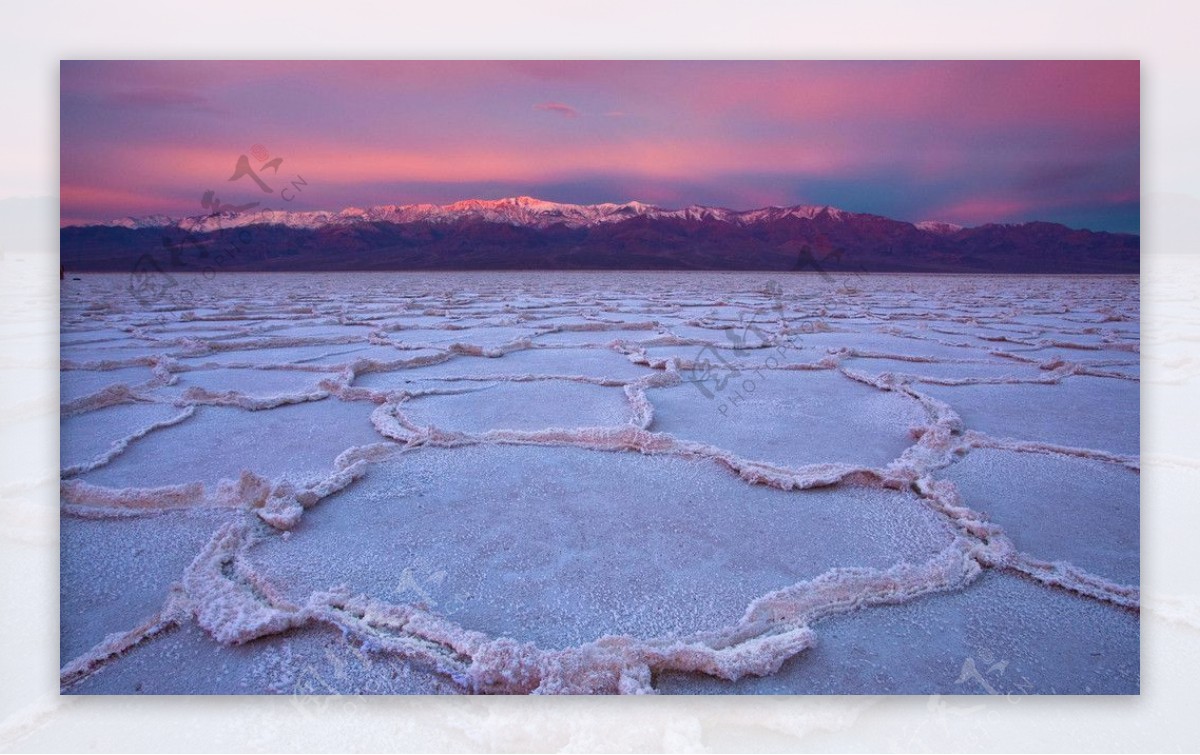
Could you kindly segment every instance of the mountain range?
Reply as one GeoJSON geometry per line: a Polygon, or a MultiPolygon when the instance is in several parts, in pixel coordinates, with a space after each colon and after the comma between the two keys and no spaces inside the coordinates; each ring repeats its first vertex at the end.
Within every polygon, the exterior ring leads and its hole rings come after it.
{"type": "Polygon", "coordinates": [[[913,223],[825,206],[801,205],[740,211],[696,205],[672,210],[638,202],[575,205],[517,197],[497,200],[468,200],[446,205],[420,204],[349,208],[337,212],[264,210],[223,212],[180,219],[151,216],[60,229],[62,263],[68,271],[125,271],[149,266],[171,271],[278,271],[520,269],[778,270],[975,273],[1138,273],[1140,238],[1134,234],[1087,231],[1045,222],[964,227],[942,222],[913,223]]]}

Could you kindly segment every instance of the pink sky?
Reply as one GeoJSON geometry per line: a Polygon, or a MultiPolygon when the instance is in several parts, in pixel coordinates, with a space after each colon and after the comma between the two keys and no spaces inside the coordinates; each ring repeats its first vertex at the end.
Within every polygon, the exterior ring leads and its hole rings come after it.
{"type": "Polygon", "coordinates": [[[966,224],[1044,220],[1103,230],[1139,230],[1139,67],[1137,61],[899,62],[505,62],[67,61],[61,69],[61,213],[65,224],[158,213],[179,216],[202,214],[201,196],[212,189],[224,203],[288,209],[313,209],[527,195],[563,202],[646,201],[671,207],[697,203],[743,209],[767,205],[826,204],[910,220],[936,219],[966,224]],[[240,155],[246,155],[271,191],[264,192],[248,177],[229,181],[240,155]],[[308,183],[301,190],[279,194],[298,175],[308,183]]]}

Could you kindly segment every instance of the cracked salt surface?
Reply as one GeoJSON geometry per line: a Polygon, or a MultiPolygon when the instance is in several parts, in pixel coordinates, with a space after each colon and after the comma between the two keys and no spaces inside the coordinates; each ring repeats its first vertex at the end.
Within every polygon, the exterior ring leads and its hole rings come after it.
{"type": "Polygon", "coordinates": [[[629,424],[633,418],[633,411],[624,392],[618,387],[606,387],[568,381],[482,383],[464,386],[462,393],[436,394],[416,398],[404,406],[405,413],[414,423],[475,433],[495,429],[533,430],[552,427],[596,426],[619,426],[629,424]]]}
{"type": "Polygon", "coordinates": [[[1128,380],[1074,375],[1056,384],[1042,385],[1027,384],[942,386],[932,385],[921,387],[922,391],[955,407],[967,426],[996,437],[1009,437],[1086,449],[1098,449],[1135,456],[1139,453],[1139,382],[1128,380]]]}
{"type": "Polygon", "coordinates": [[[134,437],[147,428],[170,421],[183,413],[179,408],[168,405],[153,403],[128,403],[109,406],[85,413],[62,417],[60,425],[60,462],[64,469],[85,465],[115,450],[114,446],[134,442],[134,437]]]}
{"type": "Polygon", "coordinates": [[[88,276],[63,288],[62,690],[69,693],[444,693],[448,692],[1131,693],[1138,692],[1138,296],[1136,279],[869,275],[845,290],[809,274],[652,273],[238,275],[193,281],[194,309],[139,305],[128,293],[126,276],[88,276]]]}
{"type": "Polygon", "coordinates": [[[933,382],[987,379],[1002,382],[1015,379],[1033,382],[1052,378],[1036,364],[1021,363],[999,358],[973,360],[917,362],[891,358],[855,358],[842,361],[843,367],[875,375],[890,373],[907,378],[914,382],[933,382]]]}
{"type": "Polygon", "coordinates": [[[271,479],[284,476],[297,481],[326,474],[342,451],[352,446],[370,444],[382,440],[370,427],[370,405],[330,398],[318,401],[308,401],[257,412],[225,406],[199,406],[189,420],[161,429],[134,445],[108,464],[80,476],[87,483],[111,487],[142,488],[182,484],[197,481],[212,485],[223,479],[237,479],[244,468],[271,479]]]}
{"type": "Polygon", "coordinates": [[[1087,459],[1050,454],[1032,454],[979,448],[945,471],[944,476],[955,483],[965,499],[972,502],[972,507],[1003,527],[1019,549],[1052,560],[1065,560],[1096,574],[1103,574],[1126,584],[1139,583],[1139,474],[1123,467],[1087,459]],[[1022,481],[1015,489],[1012,480],[1022,481]]]}
{"type": "Polygon", "coordinates": [[[597,331],[556,331],[538,335],[535,340],[539,344],[581,346],[586,345],[603,346],[615,341],[620,341],[630,343],[639,343],[663,337],[664,332],[657,329],[644,329],[640,330],[622,329],[606,329],[597,331]]]}
{"type": "Polygon", "coordinates": [[[541,376],[576,377],[622,381],[639,378],[652,373],[649,368],[637,365],[617,351],[603,347],[595,348],[572,347],[568,348],[521,348],[504,354],[486,355],[461,355],[453,352],[451,359],[402,371],[366,373],[355,384],[371,387],[389,387],[402,385],[405,381],[426,379],[485,378],[496,376],[535,378],[541,376]]]}
{"type": "Polygon", "coordinates": [[[69,370],[61,372],[60,387],[60,400],[64,403],[91,395],[113,384],[138,385],[148,382],[153,377],[151,371],[146,367],[132,367],[105,371],[69,370]]]}
{"type": "Polygon", "coordinates": [[[264,398],[282,394],[296,394],[318,389],[323,374],[304,371],[272,369],[223,368],[212,368],[176,373],[177,380],[173,385],[158,387],[153,394],[157,396],[182,395],[194,387],[213,393],[233,391],[249,396],[264,398]]]}
{"type": "Polygon", "coordinates": [[[95,519],[67,516],[62,517],[60,534],[61,562],[60,579],[61,613],[63,617],[87,617],[87,621],[63,621],[59,647],[64,662],[81,655],[112,633],[123,631],[135,626],[160,608],[170,587],[219,526],[234,516],[233,512],[200,510],[167,513],[138,517],[95,519]]]}
{"type": "Polygon", "coordinates": [[[753,598],[846,564],[886,568],[898,560],[922,562],[953,543],[953,528],[909,493],[843,486],[790,493],[764,486],[748,486],[710,461],[598,452],[577,448],[479,445],[459,450],[421,449],[374,468],[365,478],[312,511],[288,541],[272,538],[250,553],[256,569],[274,584],[287,585],[292,600],[344,582],[357,592],[388,599],[424,600],[462,626],[559,649],[607,634],[629,634],[640,638],[689,633],[735,623],[753,598]],[[361,559],[362,551],[389,554],[387,559],[361,559]]]}
{"type": "Polygon", "coordinates": [[[880,390],[846,378],[833,370],[799,372],[744,369],[737,377],[730,377],[727,388],[714,402],[693,386],[654,389],[647,394],[656,411],[651,429],[705,442],[734,452],[743,457],[788,466],[800,466],[824,462],[841,462],[883,467],[914,443],[909,429],[924,425],[929,419],[920,404],[909,396],[880,390]]]}
{"type": "Polygon", "coordinates": [[[306,695],[293,701],[299,714],[318,716],[337,702],[321,696],[367,694],[451,694],[459,691],[453,684],[432,672],[396,657],[366,652],[330,629],[306,628],[265,638],[251,645],[232,646],[220,645],[195,625],[185,624],[99,673],[86,677],[71,689],[76,694],[250,694],[306,695]],[[180,674],[178,669],[189,669],[189,674],[180,674]]]}
{"type": "Polygon", "coordinates": [[[1139,688],[1139,617],[1062,591],[1049,591],[1031,582],[1003,573],[987,573],[967,590],[923,598],[906,603],[838,616],[821,625],[821,643],[787,662],[776,675],[733,683],[692,674],[665,674],[660,680],[660,692],[671,694],[836,694],[869,690],[878,694],[1014,695],[1035,694],[1127,694],[1139,688]]]}

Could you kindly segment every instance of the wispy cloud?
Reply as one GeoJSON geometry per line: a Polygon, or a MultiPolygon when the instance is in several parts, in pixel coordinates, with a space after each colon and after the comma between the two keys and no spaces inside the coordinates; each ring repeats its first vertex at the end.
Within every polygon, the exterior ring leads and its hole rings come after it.
{"type": "Polygon", "coordinates": [[[118,91],[107,95],[104,99],[111,104],[124,106],[145,107],[187,107],[207,110],[210,106],[208,99],[193,92],[177,88],[155,87],[148,87],[129,90],[118,91]]]}
{"type": "Polygon", "coordinates": [[[534,110],[556,113],[568,118],[578,118],[579,112],[573,107],[564,103],[554,102],[537,103],[533,107],[534,110]]]}

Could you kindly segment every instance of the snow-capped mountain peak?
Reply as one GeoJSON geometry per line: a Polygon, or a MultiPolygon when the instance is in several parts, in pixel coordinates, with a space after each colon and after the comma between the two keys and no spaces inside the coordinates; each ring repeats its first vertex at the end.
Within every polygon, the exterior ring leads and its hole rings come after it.
{"type": "Polygon", "coordinates": [[[722,222],[744,225],[787,217],[814,219],[823,215],[836,220],[853,217],[853,213],[823,205],[802,205],[739,211],[694,204],[681,209],[666,209],[653,204],[632,200],[623,203],[575,204],[554,202],[523,195],[492,200],[470,199],[444,204],[379,205],[367,208],[347,207],[339,211],[298,211],[264,210],[196,216],[175,221],[163,216],[120,219],[107,224],[132,229],[173,225],[196,232],[260,224],[283,225],[292,228],[312,228],[368,222],[410,223],[415,222],[446,223],[471,220],[541,228],[559,225],[575,228],[625,221],[635,217],[722,222]]]}
{"type": "Polygon", "coordinates": [[[921,230],[933,233],[948,235],[963,230],[963,226],[942,221],[921,221],[913,224],[915,227],[921,230]]]}
{"type": "MultiPolygon", "coordinates": [[[[872,217],[826,205],[771,206],[742,211],[695,204],[679,209],[665,209],[660,206],[635,200],[619,203],[577,204],[555,202],[523,195],[496,199],[468,199],[441,205],[425,203],[401,205],[392,204],[363,207],[350,206],[338,211],[308,211],[256,210],[196,216],[175,220],[163,215],[120,218],[104,225],[134,229],[174,226],[194,233],[256,225],[280,225],[296,229],[313,229],[362,223],[407,223],[422,222],[439,224],[476,221],[542,229],[558,226],[582,228],[639,218],[726,223],[742,226],[793,219],[848,222],[858,218],[872,217]]],[[[963,230],[963,226],[941,221],[922,221],[912,224],[917,230],[942,236],[949,236],[963,230]]]]}

